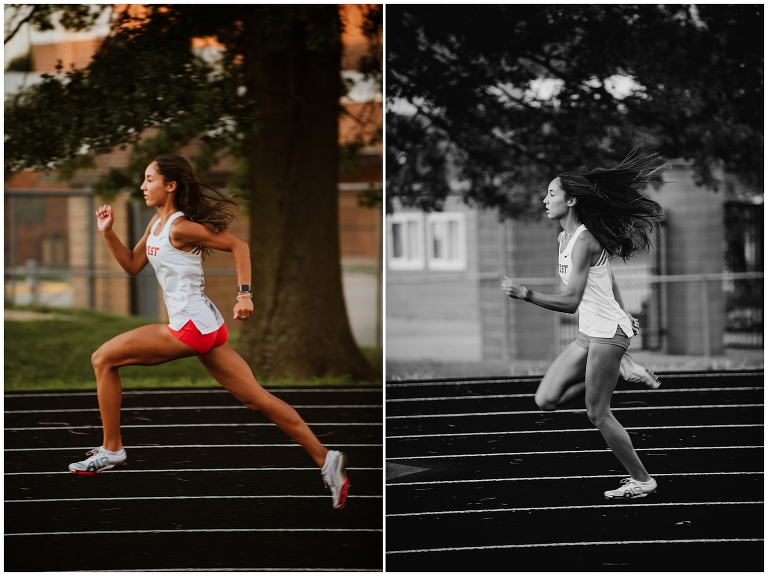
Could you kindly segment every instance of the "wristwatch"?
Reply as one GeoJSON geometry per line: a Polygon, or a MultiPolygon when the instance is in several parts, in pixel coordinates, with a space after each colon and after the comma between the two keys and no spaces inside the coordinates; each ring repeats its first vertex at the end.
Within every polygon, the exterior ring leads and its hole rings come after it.
{"type": "Polygon", "coordinates": [[[522,298],[526,301],[531,302],[532,290],[526,288],[526,292],[524,298],[522,298]]]}
{"type": "Polygon", "coordinates": [[[243,285],[238,285],[238,292],[251,292],[251,286],[248,284],[241,284],[243,285]]]}

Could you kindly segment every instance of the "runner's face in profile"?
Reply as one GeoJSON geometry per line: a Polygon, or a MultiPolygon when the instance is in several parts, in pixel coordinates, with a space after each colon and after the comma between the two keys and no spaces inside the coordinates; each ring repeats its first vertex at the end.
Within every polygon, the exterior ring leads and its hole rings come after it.
{"type": "Polygon", "coordinates": [[[156,163],[154,161],[146,168],[144,181],[141,187],[147,206],[159,206],[165,203],[169,196],[170,190],[168,190],[174,186],[170,183],[164,183],[162,175],[158,172],[156,163]]]}
{"type": "Polygon", "coordinates": [[[567,215],[569,207],[566,203],[565,193],[560,186],[558,177],[549,184],[547,193],[543,201],[546,208],[547,217],[550,219],[561,219],[567,215]]]}

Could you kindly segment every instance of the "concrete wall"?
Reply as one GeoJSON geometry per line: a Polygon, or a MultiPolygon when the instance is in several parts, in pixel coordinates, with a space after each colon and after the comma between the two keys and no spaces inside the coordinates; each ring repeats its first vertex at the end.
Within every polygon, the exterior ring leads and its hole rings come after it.
{"type": "Polygon", "coordinates": [[[469,208],[457,199],[450,199],[445,206],[445,212],[463,212],[466,218],[467,258],[467,266],[465,271],[399,270],[387,269],[386,301],[388,319],[436,320],[478,322],[479,289],[477,276],[481,260],[478,251],[478,246],[483,245],[478,240],[482,227],[478,212],[469,208]]]}
{"type": "Polygon", "coordinates": [[[500,289],[501,279],[505,276],[522,281],[525,286],[533,290],[551,294],[557,290],[557,285],[552,281],[556,278],[557,246],[557,232],[554,226],[546,221],[521,222],[509,220],[500,223],[495,212],[487,211],[481,215],[483,224],[480,239],[481,269],[485,272],[481,285],[481,301],[483,360],[506,360],[553,359],[559,351],[558,342],[559,314],[522,302],[510,299],[500,289]],[[544,279],[537,283],[531,279],[544,279]]]}
{"type": "MultiPolygon", "coordinates": [[[[682,162],[672,162],[672,169],[665,173],[665,180],[669,182],[657,192],[648,192],[665,210],[665,222],[663,238],[666,267],[663,273],[670,275],[718,273],[723,272],[724,229],[722,195],[697,187],[692,178],[692,171],[682,162]]],[[[705,297],[700,283],[686,282],[665,285],[667,337],[667,352],[671,354],[698,355],[706,353],[704,338],[705,314],[709,324],[709,353],[714,354],[723,354],[723,332],[725,328],[725,297],[719,286],[711,283],[705,297]]]]}
{"type": "Polygon", "coordinates": [[[478,239],[482,226],[478,212],[468,207],[455,197],[446,202],[445,212],[462,212],[465,216],[466,238],[466,269],[461,271],[411,270],[393,270],[387,267],[386,298],[386,337],[388,358],[411,359],[427,358],[457,360],[480,360],[482,356],[480,330],[480,293],[478,239]]]}

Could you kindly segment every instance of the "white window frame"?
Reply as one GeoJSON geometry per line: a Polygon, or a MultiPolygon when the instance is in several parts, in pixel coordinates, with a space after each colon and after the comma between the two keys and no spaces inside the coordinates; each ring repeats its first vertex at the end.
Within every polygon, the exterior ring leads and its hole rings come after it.
{"type": "Polygon", "coordinates": [[[435,212],[428,214],[426,221],[426,240],[427,266],[428,270],[449,271],[462,271],[467,269],[466,213],[461,212],[435,212]],[[451,221],[456,223],[456,234],[455,245],[457,252],[450,258],[446,255],[438,257],[434,253],[433,225],[443,225],[446,232],[451,221]]]}
{"type": "Polygon", "coordinates": [[[399,212],[387,216],[387,257],[389,269],[396,270],[423,270],[425,266],[424,218],[423,213],[417,212],[399,212]],[[415,223],[415,239],[410,240],[411,246],[414,250],[410,257],[404,255],[396,258],[394,251],[394,236],[393,229],[395,224],[404,225],[413,231],[414,228],[407,225],[415,223]]]}

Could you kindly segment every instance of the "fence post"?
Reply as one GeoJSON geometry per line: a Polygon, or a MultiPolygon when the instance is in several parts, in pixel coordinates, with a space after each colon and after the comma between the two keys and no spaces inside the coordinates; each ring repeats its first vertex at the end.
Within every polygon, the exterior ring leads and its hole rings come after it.
{"type": "Polygon", "coordinates": [[[16,238],[15,213],[15,203],[12,196],[7,197],[9,216],[8,224],[10,240],[9,238],[10,252],[10,267],[12,272],[10,276],[11,282],[11,295],[10,299],[11,303],[16,304],[16,275],[15,277],[17,263],[16,258],[17,243],[16,238]]]}
{"type": "Polygon", "coordinates": [[[87,198],[88,212],[88,278],[88,305],[89,309],[95,309],[96,274],[95,265],[95,210],[95,199],[92,190],[89,189],[90,194],[87,198]]]}
{"type": "MultiPolygon", "coordinates": [[[[510,361],[510,333],[511,329],[510,314],[510,299],[502,291],[503,303],[503,309],[502,361],[510,361]]],[[[507,221],[505,217],[500,222],[498,226],[499,256],[499,260],[498,264],[499,270],[499,281],[503,280],[508,271],[507,266],[507,221]]]]}
{"type": "Polygon", "coordinates": [[[709,315],[709,311],[708,307],[709,303],[708,294],[708,282],[705,276],[703,277],[701,283],[701,307],[703,324],[702,328],[703,336],[703,348],[705,358],[710,358],[710,336],[709,315]]]}
{"type": "Polygon", "coordinates": [[[38,262],[34,259],[28,259],[25,264],[26,270],[26,282],[30,292],[30,299],[31,303],[37,305],[39,301],[38,291],[39,293],[38,262]]]}

